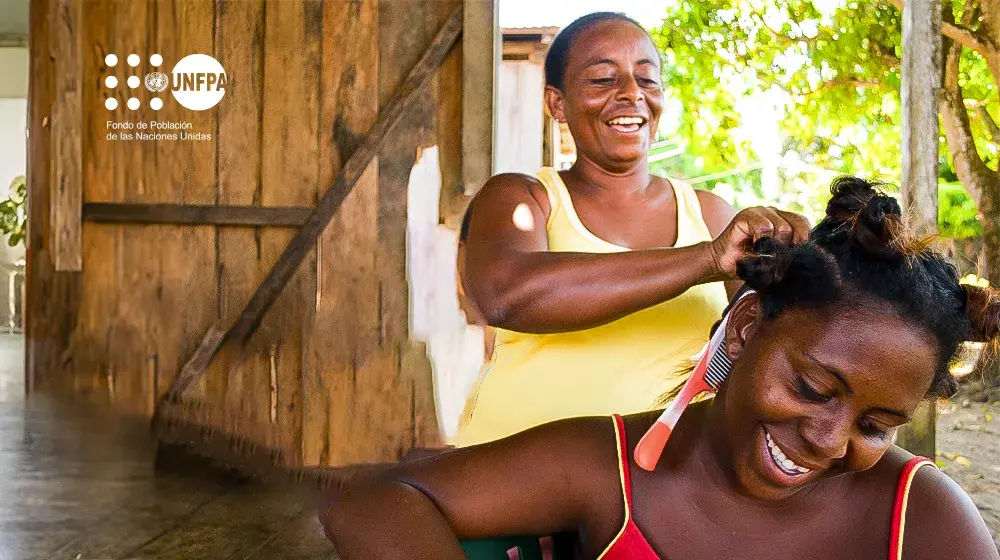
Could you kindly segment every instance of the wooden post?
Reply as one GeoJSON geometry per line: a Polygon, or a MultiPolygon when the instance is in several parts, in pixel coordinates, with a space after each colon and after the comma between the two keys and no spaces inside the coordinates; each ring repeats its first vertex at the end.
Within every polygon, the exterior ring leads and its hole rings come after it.
{"type": "MultiPolygon", "coordinates": [[[[937,177],[939,134],[938,118],[942,60],[942,40],[941,35],[942,9],[940,0],[907,0],[903,6],[902,15],[903,45],[901,97],[903,109],[902,156],[902,205],[911,229],[920,234],[936,234],[938,211],[937,194],[938,188],[937,177]]],[[[918,408],[911,423],[898,433],[897,444],[915,454],[935,458],[936,403],[930,401],[918,408]]]]}
{"type": "Polygon", "coordinates": [[[472,197],[492,174],[495,157],[495,144],[494,139],[496,111],[496,88],[501,48],[497,14],[498,0],[464,0],[463,13],[463,36],[462,40],[463,56],[462,143],[462,177],[465,196],[472,197]]]}
{"type": "Polygon", "coordinates": [[[52,56],[55,60],[55,99],[52,109],[53,160],[51,170],[51,183],[52,187],[50,248],[57,271],[80,271],[82,266],[81,227],[82,198],[82,49],[81,44],[82,6],[74,0],[62,0],[55,4],[50,16],[52,56]]]}

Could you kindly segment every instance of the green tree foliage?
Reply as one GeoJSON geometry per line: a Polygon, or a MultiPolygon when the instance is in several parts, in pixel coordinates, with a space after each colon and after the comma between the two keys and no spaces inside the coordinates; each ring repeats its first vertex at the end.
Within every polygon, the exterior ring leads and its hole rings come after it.
{"type": "MultiPolygon", "coordinates": [[[[740,110],[741,99],[766,98],[774,108],[781,139],[781,162],[792,161],[797,165],[781,168],[780,192],[763,198],[769,203],[781,202],[815,216],[822,208],[830,176],[849,173],[894,182],[900,176],[901,116],[900,86],[901,18],[898,8],[886,1],[834,0],[680,0],[669,8],[662,25],[651,33],[665,55],[664,84],[669,94],[680,106],[674,132],[690,156],[676,167],[684,176],[707,175],[747,167],[761,158],[746,139],[746,110],[740,110]]],[[[1000,155],[996,141],[991,141],[989,122],[998,116],[997,88],[986,62],[978,53],[965,48],[961,56],[960,80],[969,114],[979,156],[994,171],[1000,155]]],[[[971,198],[953,187],[942,191],[942,233],[964,238],[975,230],[976,210],[971,198]]],[[[725,181],[733,188],[761,191],[753,175],[740,174],[725,181]]],[[[956,181],[942,132],[942,180],[956,181]]],[[[956,18],[961,18],[962,2],[954,3],[956,18]]]]}
{"type": "Polygon", "coordinates": [[[0,234],[7,236],[8,245],[13,247],[24,241],[26,230],[26,211],[27,189],[25,176],[21,175],[14,178],[10,185],[8,197],[0,201],[0,234]]]}

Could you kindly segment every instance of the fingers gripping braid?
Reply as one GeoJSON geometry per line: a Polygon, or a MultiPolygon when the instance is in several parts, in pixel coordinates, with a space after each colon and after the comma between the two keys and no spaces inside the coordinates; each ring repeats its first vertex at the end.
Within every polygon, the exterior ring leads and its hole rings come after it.
{"type": "Polygon", "coordinates": [[[762,295],[762,303],[765,316],[772,317],[786,307],[794,304],[808,306],[826,303],[836,299],[840,291],[840,275],[835,260],[827,253],[812,243],[789,247],[771,238],[764,238],[754,243],[753,254],[741,260],[737,268],[738,275],[753,289],[762,295]]]}

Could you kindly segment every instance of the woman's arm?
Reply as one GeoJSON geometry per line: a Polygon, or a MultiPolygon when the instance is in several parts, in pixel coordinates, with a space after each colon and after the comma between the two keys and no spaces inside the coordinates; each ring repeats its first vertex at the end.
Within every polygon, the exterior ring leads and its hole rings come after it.
{"type": "Polygon", "coordinates": [[[611,418],[580,418],[544,425],[497,442],[446,452],[440,455],[396,466],[373,478],[351,482],[337,499],[320,511],[320,519],[342,560],[405,559],[465,560],[458,540],[513,535],[545,535],[578,528],[594,518],[609,521],[609,539],[624,514],[620,496],[614,428],[611,418]]]}
{"type": "MultiPolygon", "coordinates": [[[[702,212],[703,219],[713,239],[722,234],[733,220],[737,213],[731,205],[720,197],[707,191],[695,190],[702,212]]],[[[738,279],[725,280],[727,294],[731,300],[744,282],[738,279]]]]}
{"type": "Polygon", "coordinates": [[[546,218],[549,210],[545,189],[535,179],[522,175],[507,174],[492,178],[473,202],[464,276],[469,293],[489,325],[523,332],[546,333],[579,330],[604,324],[678,296],[696,284],[734,278],[736,263],[759,237],[776,237],[785,241],[803,242],[808,236],[808,224],[799,216],[763,208],[746,209],[735,216],[713,242],[686,247],[597,254],[547,251],[546,218]]]}

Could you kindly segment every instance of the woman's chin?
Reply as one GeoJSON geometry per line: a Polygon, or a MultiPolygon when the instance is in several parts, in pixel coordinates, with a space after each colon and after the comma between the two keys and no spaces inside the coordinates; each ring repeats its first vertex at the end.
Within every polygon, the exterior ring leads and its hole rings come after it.
{"type": "Polygon", "coordinates": [[[604,154],[604,159],[612,164],[616,167],[629,167],[644,163],[647,155],[646,145],[637,145],[635,146],[619,146],[606,150],[604,154]]]}
{"type": "Polygon", "coordinates": [[[815,471],[805,474],[791,473],[778,466],[768,450],[763,429],[754,430],[754,434],[746,443],[743,456],[737,460],[736,471],[738,480],[747,496],[766,501],[774,501],[788,498],[817,479],[822,477],[823,472],[815,471]]]}

